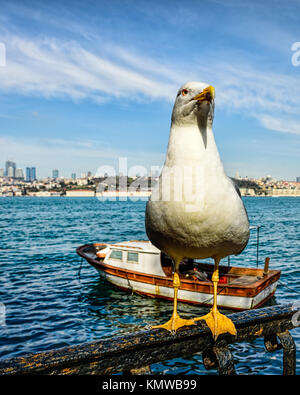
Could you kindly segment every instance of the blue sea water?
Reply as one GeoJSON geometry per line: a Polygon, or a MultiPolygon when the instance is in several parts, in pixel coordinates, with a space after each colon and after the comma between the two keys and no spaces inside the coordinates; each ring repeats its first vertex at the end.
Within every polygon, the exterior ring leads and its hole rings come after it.
{"type": "MultiPolygon", "coordinates": [[[[133,239],[145,239],[144,216],[146,200],[109,201],[92,198],[39,198],[0,198],[0,305],[2,313],[0,321],[0,360],[35,352],[39,352],[96,340],[143,329],[147,324],[162,323],[168,319],[172,311],[172,303],[123,292],[104,282],[96,271],[84,261],[79,274],[81,260],[74,252],[79,245],[95,242],[115,242],[133,239]]],[[[251,225],[261,225],[259,267],[263,267],[264,257],[271,256],[270,268],[281,269],[282,273],[275,298],[268,303],[275,304],[299,302],[300,286],[299,244],[300,236],[300,198],[278,197],[244,198],[251,225]]],[[[266,353],[261,338],[251,342],[230,345],[238,374],[282,374],[282,351],[266,353]]],[[[200,353],[189,358],[172,360],[151,365],[152,372],[158,374],[216,374],[216,371],[205,371],[200,353]]],[[[249,244],[240,256],[231,258],[231,265],[256,266],[256,231],[252,230],[249,244]]],[[[182,316],[191,317],[198,316],[208,310],[200,307],[179,303],[178,310],[182,316]]],[[[297,346],[298,355],[300,346],[300,332],[299,327],[291,331],[297,346]]],[[[300,360],[298,356],[296,373],[300,374],[300,360]]]]}

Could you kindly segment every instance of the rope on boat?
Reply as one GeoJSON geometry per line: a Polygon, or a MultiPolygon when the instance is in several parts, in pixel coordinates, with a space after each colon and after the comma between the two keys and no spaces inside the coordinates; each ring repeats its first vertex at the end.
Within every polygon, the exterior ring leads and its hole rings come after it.
{"type": "Polygon", "coordinates": [[[135,294],[134,293],[134,290],[131,284],[130,285],[130,281],[128,277],[128,273],[126,269],[125,268],[126,277],[128,284],[128,285],[131,290],[131,295],[135,294]]]}
{"type": "MultiPolygon", "coordinates": [[[[214,295],[211,295],[208,299],[200,303],[205,304],[208,302],[213,300],[214,295]]],[[[221,293],[225,288],[225,285],[224,287],[220,289],[217,293],[217,295],[221,293]]]]}

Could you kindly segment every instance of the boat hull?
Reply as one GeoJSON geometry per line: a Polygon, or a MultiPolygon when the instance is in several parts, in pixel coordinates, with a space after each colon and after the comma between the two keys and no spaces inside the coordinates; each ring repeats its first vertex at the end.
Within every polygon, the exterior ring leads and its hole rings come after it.
{"type": "MultiPolygon", "coordinates": [[[[123,290],[155,298],[159,298],[169,300],[173,300],[174,296],[174,288],[172,287],[163,286],[126,279],[118,276],[107,274],[102,269],[97,269],[102,276],[103,277],[112,284],[123,290]]],[[[274,295],[277,287],[277,281],[265,288],[255,296],[242,296],[226,295],[218,294],[218,306],[221,308],[236,310],[244,310],[256,308],[262,305],[274,295]]],[[[213,300],[213,294],[179,288],[178,291],[178,301],[186,303],[196,304],[204,306],[212,306],[213,300]]]]}
{"type": "MultiPolygon", "coordinates": [[[[93,255],[85,252],[89,245],[85,245],[77,249],[77,253],[85,259],[94,267],[95,267],[102,277],[112,284],[120,289],[155,298],[159,298],[173,301],[174,295],[173,281],[172,276],[162,276],[152,275],[109,265],[96,259],[93,255]]],[[[262,305],[275,294],[276,289],[280,274],[280,270],[274,270],[265,276],[260,276],[261,278],[252,284],[248,285],[240,285],[218,284],[218,306],[222,308],[236,310],[246,310],[256,308],[262,305]]],[[[197,281],[181,277],[181,284],[178,290],[178,301],[206,306],[212,306],[213,300],[213,283],[210,281],[197,281]]],[[[262,274],[262,270],[260,269],[230,267],[230,268],[220,266],[220,275],[225,274],[230,270],[230,273],[244,273],[253,275],[262,274]]],[[[209,264],[203,264],[203,268],[207,270],[212,270],[213,265],[209,264]]]]}

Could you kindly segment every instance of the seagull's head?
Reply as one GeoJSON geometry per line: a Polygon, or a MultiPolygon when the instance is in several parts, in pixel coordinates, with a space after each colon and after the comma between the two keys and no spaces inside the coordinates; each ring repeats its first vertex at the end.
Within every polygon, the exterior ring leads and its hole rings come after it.
{"type": "Polygon", "coordinates": [[[202,82],[188,82],[179,89],[174,105],[172,115],[172,123],[182,124],[180,125],[188,124],[192,124],[199,121],[200,119],[204,121],[213,119],[215,91],[213,87],[202,82]]]}

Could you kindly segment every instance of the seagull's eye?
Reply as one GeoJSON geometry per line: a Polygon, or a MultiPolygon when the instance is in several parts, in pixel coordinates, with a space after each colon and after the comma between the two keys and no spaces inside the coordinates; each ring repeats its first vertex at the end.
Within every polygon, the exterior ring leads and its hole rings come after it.
{"type": "Polygon", "coordinates": [[[182,96],[184,96],[188,94],[188,90],[187,89],[183,89],[181,92],[182,96]]]}

